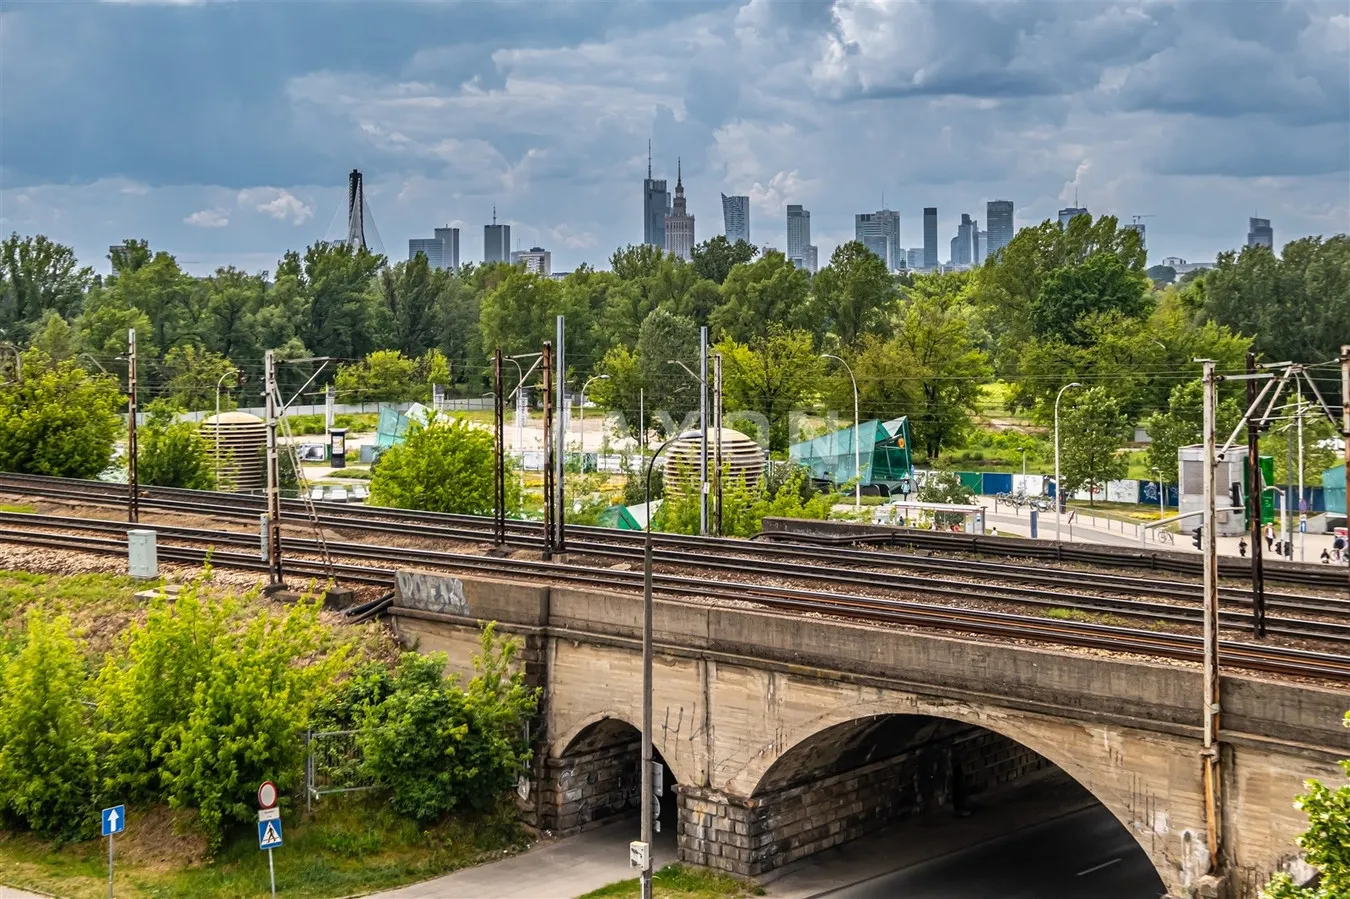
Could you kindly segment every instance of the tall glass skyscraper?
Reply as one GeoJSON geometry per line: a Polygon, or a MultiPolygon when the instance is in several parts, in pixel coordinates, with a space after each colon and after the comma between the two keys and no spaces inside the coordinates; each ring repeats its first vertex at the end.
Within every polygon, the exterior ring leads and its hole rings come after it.
{"type": "Polygon", "coordinates": [[[724,216],[724,232],[729,242],[734,243],[740,241],[750,242],[750,208],[748,196],[731,196],[721,194],[724,216]]]}
{"type": "Polygon", "coordinates": [[[652,179],[651,148],[649,140],[648,169],[647,177],[644,181],[644,232],[643,243],[665,250],[665,218],[671,212],[672,202],[666,179],[652,179]]]}
{"type": "Polygon", "coordinates": [[[1010,243],[1014,235],[1014,206],[1012,201],[1002,200],[992,200],[987,202],[986,217],[987,244],[983,250],[983,258],[991,257],[1010,243]]]}
{"type": "Polygon", "coordinates": [[[903,258],[899,237],[900,223],[899,213],[892,210],[880,210],[874,213],[855,214],[855,238],[885,262],[889,271],[899,271],[903,258]]]}
{"type": "Polygon", "coordinates": [[[677,184],[671,213],[664,218],[664,247],[666,251],[687,261],[692,261],[692,250],[695,245],[695,217],[688,213],[682,182],[682,172],[677,159],[677,184]]]}
{"type": "Polygon", "coordinates": [[[937,222],[937,207],[925,207],[923,211],[924,261],[924,268],[930,270],[935,269],[939,266],[938,251],[937,222]]]}
{"type": "Polygon", "coordinates": [[[799,205],[787,205],[786,212],[787,258],[790,260],[799,258],[804,261],[806,257],[806,248],[811,245],[811,238],[810,211],[799,205]]]}
{"type": "Polygon", "coordinates": [[[499,262],[510,262],[510,225],[497,224],[495,206],[493,212],[493,223],[484,227],[484,263],[499,262]]]}
{"type": "Polygon", "coordinates": [[[1263,246],[1273,251],[1273,229],[1269,219],[1251,217],[1249,221],[1249,231],[1247,237],[1247,247],[1263,246]]]}
{"type": "Polygon", "coordinates": [[[427,256],[431,268],[455,271],[459,268],[459,229],[448,226],[434,229],[434,237],[430,239],[409,239],[409,260],[411,260],[420,252],[427,256]]]}
{"type": "Polygon", "coordinates": [[[1058,220],[1061,227],[1067,228],[1072,219],[1081,215],[1091,216],[1088,209],[1084,207],[1068,207],[1058,210],[1058,220]]]}

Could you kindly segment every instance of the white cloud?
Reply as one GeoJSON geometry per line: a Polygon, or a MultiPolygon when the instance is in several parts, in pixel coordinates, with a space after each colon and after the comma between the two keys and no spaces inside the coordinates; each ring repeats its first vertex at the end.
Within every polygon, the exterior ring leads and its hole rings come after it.
{"type": "Polygon", "coordinates": [[[207,228],[222,228],[228,226],[229,222],[227,213],[218,209],[203,209],[184,218],[183,222],[194,227],[207,228]]]}
{"type": "Polygon", "coordinates": [[[270,187],[256,187],[239,191],[237,198],[239,205],[265,214],[279,221],[288,222],[293,225],[300,225],[313,217],[314,209],[285,189],[270,187]]]}
{"type": "Polygon", "coordinates": [[[548,233],[553,240],[567,249],[589,249],[598,246],[598,239],[595,234],[589,231],[575,229],[567,225],[560,225],[549,229],[548,233]]]}

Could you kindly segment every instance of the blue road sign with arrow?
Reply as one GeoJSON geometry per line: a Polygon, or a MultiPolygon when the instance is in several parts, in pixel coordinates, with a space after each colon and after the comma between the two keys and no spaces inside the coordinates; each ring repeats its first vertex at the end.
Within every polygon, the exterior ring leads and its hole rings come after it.
{"type": "Polygon", "coordinates": [[[282,828],[281,819],[258,820],[259,847],[261,851],[280,847],[282,843],[282,828]]]}
{"type": "Polygon", "coordinates": [[[125,813],[123,804],[101,810],[101,836],[108,836],[123,832],[125,828],[125,813]]]}

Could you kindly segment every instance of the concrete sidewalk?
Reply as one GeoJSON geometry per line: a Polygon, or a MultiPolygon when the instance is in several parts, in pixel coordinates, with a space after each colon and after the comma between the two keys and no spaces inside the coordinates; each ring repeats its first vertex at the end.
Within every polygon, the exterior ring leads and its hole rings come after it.
{"type": "MultiPolygon", "coordinates": [[[[436,879],[372,895],[380,899],[570,899],[615,882],[635,877],[637,872],[628,866],[628,843],[637,836],[637,820],[633,819],[603,826],[570,838],[541,844],[519,855],[453,873],[436,879]]],[[[654,859],[656,869],[677,860],[674,833],[657,834],[654,859]]]]}

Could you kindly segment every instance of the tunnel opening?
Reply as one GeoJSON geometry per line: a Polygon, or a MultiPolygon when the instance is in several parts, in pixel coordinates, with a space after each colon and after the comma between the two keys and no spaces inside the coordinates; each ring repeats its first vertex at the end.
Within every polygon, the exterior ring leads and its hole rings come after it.
{"type": "MultiPolygon", "coordinates": [[[[591,723],[580,731],[556,758],[548,758],[544,801],[550,812],[548,829],[560,836],[575,834],[610,822],[627,819],[637,823],[641,804],[641,733],[638,728],[620,719],[607,717],[591,723]]],[[[656,797],[658,832],[673,843],[678,823],[678,805],[675,791],[676,781],[673,772],[654,745],[653,762],[660,770],[660,795],[656,797]]]]}
{"type": "MultiPolygon", "coordinates": [[[[1000,733],[959,721],[926,716],[893,714],[857,719],[826,728],[787,750],[761,777],[744,811],[746,873],[758,876],[778,869],[840,860],[850,875],[864,869],[877,875],[875,883],[838,896],[927,895],[922,877],[932,858],[948,857],[954,869],[940,874],[949,889],[953,878],[963,881],[962,892],[933,892],[937,895],[1159,897],[1167,892],[1148,855],[1105,806],[1066,772],[1030,748],[1000,733]]],[[[728,867],[713,858],[713,867],[728,867]]]]}

